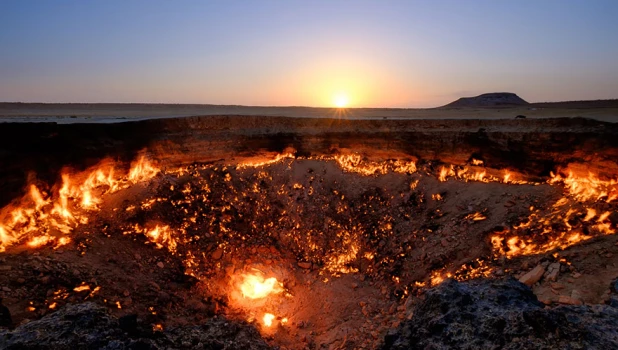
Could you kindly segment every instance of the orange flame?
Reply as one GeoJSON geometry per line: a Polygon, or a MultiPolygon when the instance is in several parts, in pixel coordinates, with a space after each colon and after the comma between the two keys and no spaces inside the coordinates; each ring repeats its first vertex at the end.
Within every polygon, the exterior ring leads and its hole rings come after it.
{"type": "Polygon", "coordinates": [[[277,294],[283,292],[283,285],[274,277],[272,277],[265,279],[262,276],[253,274],[246,274],[242,276],[243,280],[240,286],[241,294],[242,292],[243,297],[251,299],[259,299],[264,298],[272,294],[277,294]]]}
{"type": "Polygon", "coordinates": [[[263,324],[267,327],[271,327],[275,318],[275,315],[274,315],[270,313],[265,313],[263,317],[263,324]]]}
{"type": "Polygon", "coordinates": [[[102,199],[96,196],[95,192],[107,193],[116,191],[121,188],[126,188],[131,183],[149,180],[160,171],[142,156],[138,161],[134,162],[126,177],[115,177],[114,168],[103,162],[84,176],[84,174],[75,174],[63,173],[60,187],[55,195],[49,196],[41,192],[36,185],[30,184],[28,193],[21,199],[19,205],[14,203],[3,209],[0,218],[0,252],[4,251],[10,246],[21,242],[28,238],[27,245],[32,248],[40,247],[56,241],[55,249],[72,241],[67,237],[56,238],[49,229],[54,229],[66,234],[71,233],[77,226],[87,223],[88,218],[80,208],[87,210],[98,210],[98,204],[102,203],[102,199]],[[74,179],[87,178],[80,184],[75,184],[74,179]],[[106,191],[98,190],[100,186],[108,186],[106,191]]]}

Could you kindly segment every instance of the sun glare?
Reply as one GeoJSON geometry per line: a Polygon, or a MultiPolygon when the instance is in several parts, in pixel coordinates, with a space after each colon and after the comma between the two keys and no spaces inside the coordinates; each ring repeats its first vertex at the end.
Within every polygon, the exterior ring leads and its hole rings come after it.
{"type": "Polygon", "coordinates": [[[334,105],[338,108],[346,108],[349,102],[348,96],[345,94],[341,93],[341,94],[336,95],[334,99],[334,105]]]}

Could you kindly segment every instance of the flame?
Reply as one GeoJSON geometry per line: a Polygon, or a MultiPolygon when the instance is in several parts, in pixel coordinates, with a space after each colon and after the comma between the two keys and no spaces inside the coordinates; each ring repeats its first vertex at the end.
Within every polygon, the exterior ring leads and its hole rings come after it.
{"type": "Polygon", "coordinates": [[[555,174],[552,172],[548,181],[549,184],[563,183],[569,194],[579,201],[598,201],[603,200],[608,203],[614,201],[618,198],[618,180],[614,179],[608,180],[601,180],[595,175],[589,172],[587,177],[575,176],[570,170],[567,177],[563,177],[559,174],[555,174]]]}
{"type": "Polygon", "coordinates": [[[52,239],[51,237],[47,236],[38,236],[31,239],[31,240],[27,242],[27,245],[32,248],[36,248],[48,244],[52,239]]]}
{"type": "Polygon", "coordinates": [[[582,220],[585,222],[587,222],[594,218],[595,215],[596,217],[596,210],[595,210],[591,208],[587,208],[587,213],[584,219],[582,220]]]}
{"type": "Polygon", "coordinates": [[[149,180],[158,174],[160,170],[155,167],[142,156],[138,161],[133,163],[130,172],[129,170],[128,180],[132,183],[136,183],[149,180]]]}
{"type": "Polygon", "coordinates": [[[89,285],[85,284],[82,284],[82,285],[75,287],[73,290],[76,292],[86,291],[91,289],[89,285]]]}
{"type": "Polygon", "coordinates": [[[286,159],[291,159],[295,158],[294,154],[289,152],[288,153],[278,154],[272,159],[268,160],[260,161],[246,161],[238,165],[237,164],[237,169],[241,169],[249,167],[258,168],[256,167],[261,167],[279,162],[286,159]]]}
{"type": "Polygon", "coordinates": [[[270,313],[265,313],[262,320],[263,320],[263,324],[267,327],[271,327],[275,318],[275,315],[274,315],[270,313]]]}
{"type": "MultiPolygon", "coordinates": [[[[103,199],[96,194],[111,193],[127,187],[131,183],[150,180],[160,171],[144,158],[140,157],[138,161],[134,162],[126,177],[117,176],[112,166],[106,160],[88,172],[77,174],[71,174],[64,172],[61,176],[60,189],[50,195],[44,193],[34,184],[30,184],[28,192],[18,203],[13,203],[2,209],[0,215],[0,252],[4,251],[10,246],[27,240],[26,245],[31,248],[38,248],[56,242],[54,249],[72,242],[69,237],[57,237],[56,233],[52,233],[52,229],[68,235],[78,226],[88,222],[88,216],[81,210],[96,211],[103,199]],[[74,179],[85,179],[81,183],[74,179]]],[[[161,239],[167,244],[173,242],[164,234],[161,239]]]]}
{"type": "Polygon", "coordinates": [[[468,214],[464,219],[464,220],[481,221],[486,219],[488,218],[484,215],[478,212],[476,212],[472,214],[468,214]]]}
{"type": "MultiPolygon", "coordinates": [[[[160,226],[156,225],[153,229],[145,231],[144,235],[160,249],[164,247],[168,249],[172,253],[176,252],[177,244],[177,238],[173,231],[171,230],[169,226],[160,226]]],[[[136,224],[136,232],[144,232],[144,230],[140,229],[136,224]]]]}
{"type": "Polygon", "coordinates": [[[259,299],[264,298],[272,294],[276,294],[280,293],[284,290],[282,284],[275,277],[271,277],[266,279],[260,275],[254,274],[246,274],[242,276],[243,280],[241,283],[240,288],[243,297],[251,299],[259,299]]]}

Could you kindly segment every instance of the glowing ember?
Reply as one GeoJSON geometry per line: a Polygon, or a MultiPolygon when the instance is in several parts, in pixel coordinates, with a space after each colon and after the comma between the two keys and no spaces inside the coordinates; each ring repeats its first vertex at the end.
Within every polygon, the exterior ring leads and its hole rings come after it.
{"type": "Polygon", "coordinates": [[[277,294],[283,292],[283,287],[282,283],[278,282],[276,278],[272,277],[265,279],[261,276],[257,275],[243,275],[243,280],[240,287],[243,297],[251,299],[257,299],[264,298],[272,294],[277,294]]]}
{"type": "Polygon", "coordinates": [[[478,212],[475,213],[467,215],[464,219],[466,220],[479,221],[486,220],[487,218],[486,216],[478,212]]]}
{"type": "Polygon", "coordinates": [[[83,291],[90,290],[90,287],[87,285],[81,285],[79,286],[74,288],[74,291],[79,292],[83,291]]]}
{"type": "Polygon", "coordinates": [[[271,327],[275,318],[275,315],[274,315],[270,313],[265,313],[262,320],[263,320],[263,324],[268,327],[271,327]]]}

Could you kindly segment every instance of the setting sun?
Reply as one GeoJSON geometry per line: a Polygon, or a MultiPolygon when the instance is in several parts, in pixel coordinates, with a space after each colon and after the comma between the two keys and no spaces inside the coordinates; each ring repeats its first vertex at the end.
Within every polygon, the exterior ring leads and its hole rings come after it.
{"type": "Polygon", "coordinates": [[[334,97],[334,105],[338,108],[344,108],[348,106],[349,100],[347,95],[342,93],[339,94],[334,97]]]}

